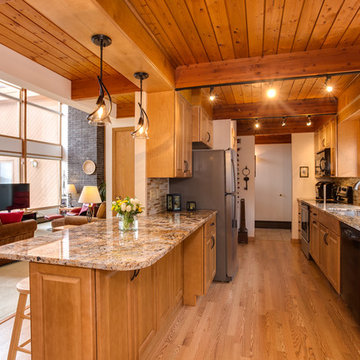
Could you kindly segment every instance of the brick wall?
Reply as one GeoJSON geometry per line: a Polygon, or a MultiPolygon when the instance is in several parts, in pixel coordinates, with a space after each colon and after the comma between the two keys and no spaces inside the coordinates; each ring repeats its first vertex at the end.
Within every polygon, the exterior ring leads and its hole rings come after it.
{"type": "Polygon", "coordinates": [[[100,185],[104,180],[104,127],[100,127],[89,125],[86,119],[88,114],[69,106],[68,111],[68,183],[74,183],[79,195],[84,185],[100,185]],[[96,169],[95,173],[91,175],[87,175],[83,172],[82,167],[84,160],[92,160],[96,165],[96,169]]]}

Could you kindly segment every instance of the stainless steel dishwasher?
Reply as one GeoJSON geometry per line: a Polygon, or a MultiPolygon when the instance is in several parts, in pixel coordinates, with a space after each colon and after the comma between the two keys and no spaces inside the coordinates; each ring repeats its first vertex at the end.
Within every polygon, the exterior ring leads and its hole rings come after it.
{"type": "Polygon", "coordinates": [[[357,322],[360,323],[360,231],[357,230],[341,222],[341,296],[344,300],[354,315],[357,322]]]}

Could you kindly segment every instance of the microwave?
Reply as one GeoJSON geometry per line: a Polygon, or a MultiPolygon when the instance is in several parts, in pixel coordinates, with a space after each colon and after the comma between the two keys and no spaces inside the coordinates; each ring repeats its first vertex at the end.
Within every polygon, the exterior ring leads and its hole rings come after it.
{"type": "Polygon", "coordinates": [[[327,177],[331,176],[331,148],[327,148],[323,150],[316,153],[315,158],[315,177],[327,177]]]}

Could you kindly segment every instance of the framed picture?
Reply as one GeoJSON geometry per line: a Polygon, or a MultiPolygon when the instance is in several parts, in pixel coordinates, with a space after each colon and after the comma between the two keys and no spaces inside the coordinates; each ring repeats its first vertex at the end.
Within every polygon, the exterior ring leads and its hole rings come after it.
{"type": "Polygon", "coordinates": [[[300,178],[308,178],[309,176],[309,167],[307,166],[300,166],[300,178]]]}

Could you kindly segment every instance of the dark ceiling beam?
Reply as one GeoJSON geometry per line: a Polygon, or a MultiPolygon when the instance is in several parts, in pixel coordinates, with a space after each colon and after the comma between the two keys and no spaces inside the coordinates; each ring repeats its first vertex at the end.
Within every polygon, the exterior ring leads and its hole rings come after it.
{"type": "Polygon", "coordinates": [[[249,83],[259,81],[264,81],[307,77],[312,76],[331,74],[356,72],[360,71],[360,46],[352,46],[354,47],[315,50],[289,53],[228,60],[180,66],[176,68],[175,81],[176,89],[210,86],[211,85],[223,85],[239,83],[249,83]]]}
{"type": "Polygon", "coordinates": [[[293,100],[284,101],[274,100],[262,102],[240,104],[220,105],[213,108],[213,120],[226,119],[236,119],[258,117],[272,117],[270,116],[279,117],[286,116],[326,114],[332,114],[337,113],[337,102],[336,98],[329,98],[293,100]]]}

